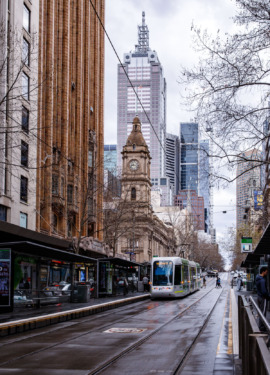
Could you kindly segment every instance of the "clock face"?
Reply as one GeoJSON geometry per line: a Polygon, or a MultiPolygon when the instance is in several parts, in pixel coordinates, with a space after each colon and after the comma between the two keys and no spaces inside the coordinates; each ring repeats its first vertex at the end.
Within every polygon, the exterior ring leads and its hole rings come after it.
{"type": "Polygon", "coordinates": [[[139,166],[139,162],[136,160],[134,159],[130,161],[129,166],[132,171],[136,171],[137,170],[139,166]]]}

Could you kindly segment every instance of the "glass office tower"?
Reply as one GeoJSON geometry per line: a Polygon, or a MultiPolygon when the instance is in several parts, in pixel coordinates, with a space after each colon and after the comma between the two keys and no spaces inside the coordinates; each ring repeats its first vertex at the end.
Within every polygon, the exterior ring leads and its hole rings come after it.
{"type": "Polygon", "coordinates": [[[180,175],[181,181],[180,185],[181,189],[179,190],[186,190],[184,189],[195,190],[198,195],[199,178],[199,156],[198,151],[199,147],[198,142],[199,137],[198,130],[198,123],[180,123],[180,175]]]}
{"type": "Polygon", "coordinates": [[[117,164],[120,169],[122,165],[122,157],[121,152],[132,129],[132,123],[135,116],[139,116],[142,126],[142,132],[145,140],[149,148],[152,159],[151,162],[151,182],[159,184],[160,178],[165,176],[165,153],[166,131],[166,82],[163,76],[163,69],[157,55],[156,51],[151,50],[149,46],[149,31],[145,21],[145,15],[143,11],[142,18],[142,25],[138,26],[138,43],[135,47],[134,51],[124,54],[124,59],[123,64],[118,64],[118,83],[117,124],[117,164]]]}
{"type": "Polygon", "coordinates": [[[170,183],[173,189],[173,195],[178,194],[180,181],[179,170],[179,137],[173,134],[171,134],[167,133],[166,138],[166,176],[168,176],[170,181],[170,183]]]}

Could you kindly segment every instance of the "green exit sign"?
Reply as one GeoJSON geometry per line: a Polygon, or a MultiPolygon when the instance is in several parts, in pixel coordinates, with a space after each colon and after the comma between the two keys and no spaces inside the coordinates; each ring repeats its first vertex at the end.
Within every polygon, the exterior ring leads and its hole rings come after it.
{"type": "Polygon", "coordinates": [[[252,237],[242,237],[241,242],[242,243],[251,243],[252,245],[252,237]]]}

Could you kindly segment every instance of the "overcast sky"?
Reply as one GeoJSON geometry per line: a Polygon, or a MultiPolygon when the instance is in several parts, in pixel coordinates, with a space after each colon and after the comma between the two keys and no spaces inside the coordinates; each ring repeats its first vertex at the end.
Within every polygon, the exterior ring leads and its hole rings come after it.
{"type": "MultiPolygon", "coordinates": [[[[179,135],[179,123],[191,120],[194,116],[181,106],[180,88],[177,82],[181,65],[191,67],[195,63],[198,56],[192,48],[192,36],[191,27],[192,23],[215,34],[219,30],[223,32],[232,32],[234,28],[232,18],[235,13],[235,4],[233,0],[106,0],[105,27],[122,62],[123,54],[133,50],[138,39],[137,32],[137,26],[141,23],[143,10],[146,15],[146,23],[149,29],[150,49],[157,51],[159,59],[164,69],[164,73],[167,83],[167,132],[179,135]]],[[[117,140],[117,67],[118,61],[106,37],[105,52],[105,144],[116,144],[117,140]]],[[[231,185],[225,189],[215,190],[214,195],[214,224],[219,236],[235,222],[235,186],[231,185]],[[222,211],[228,211],[223,215],[222,211]]]]}

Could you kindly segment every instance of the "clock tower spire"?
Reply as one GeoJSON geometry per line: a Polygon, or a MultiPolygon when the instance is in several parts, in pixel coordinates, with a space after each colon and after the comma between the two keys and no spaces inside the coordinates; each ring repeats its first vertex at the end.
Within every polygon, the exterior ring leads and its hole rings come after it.
{"type": "Polygon", "coordinates": [[[133,127],[122,152],[122,199],[130,201],[134,201],[147,204],[150,208],[151,198],[150,163],[151,158],[148,147],[143,136],[141,129],[141,123],[138,117],[135,117],[133,121],[133,127]]]}

